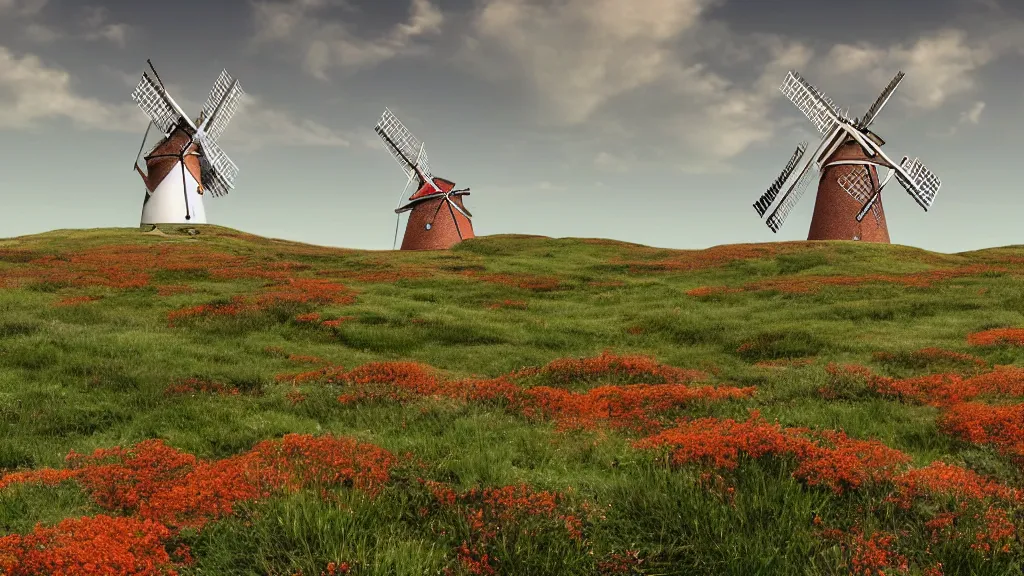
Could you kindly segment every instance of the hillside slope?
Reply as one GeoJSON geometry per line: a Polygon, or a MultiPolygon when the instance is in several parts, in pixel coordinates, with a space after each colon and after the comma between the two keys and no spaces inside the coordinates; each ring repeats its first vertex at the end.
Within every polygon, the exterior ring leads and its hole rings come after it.
{"type": "Polygon", "coordinates": [[[901,246],[829,242],[738,245],[679,252],[604,240],[506,236],[475,238],[447,252],[402,253],[343,250],[263,238],[224,228],[204,226],[157,235],[122,229],[61,231],[0,241],[0,575],[53,573],[60,565],[74,574],[846,574],[1020,574],[1024,553],[1024,245],[948,256],[901,246]]]}

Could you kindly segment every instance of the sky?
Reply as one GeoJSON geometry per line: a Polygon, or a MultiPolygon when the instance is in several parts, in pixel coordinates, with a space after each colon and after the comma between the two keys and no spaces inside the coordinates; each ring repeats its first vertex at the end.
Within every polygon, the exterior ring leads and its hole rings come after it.
{"type": "Polygon", "coordinates": [[[205,199],[208,222],[276,238],[361,249],[391,249],[404,175],[372,130],[386,105],[427,145],[432,172],[472,191],[466,199],[477,235],[506,234],[607,238],[668,248],[695,249],[724,244],[805,239],[814,205],[811,188],[776,235],[757,216],[751,205],[775,179],[799,141],[819,138],[808,120],[777,90],[788,70],[796,70],[854,116],[860,116],[899,69],[907,76],[873,125],[891,158],[917,157],[943,180],[938,197],[927,214],[894,182],[882,193],[892,242],[946,253],[1024,243],[1024,196],[1016,166],[1024,120],[1024,3],[1017,0],[862,0],[856,3],[816,0],[185,0],[170,2],[77,0],[0,0],[0,238],[58,229],[138,226],[145,187],[131,167],[149,120],[129,98],[150,57],[173,97],[194,117],[222,67],[238,79],[247,95],[219,144],[241,169],[231,195],[205,199]]]}

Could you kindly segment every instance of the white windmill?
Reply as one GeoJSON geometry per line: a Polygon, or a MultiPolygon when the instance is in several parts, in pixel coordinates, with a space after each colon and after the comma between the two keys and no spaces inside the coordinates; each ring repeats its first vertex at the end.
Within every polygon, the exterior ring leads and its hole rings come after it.
{"type": "Polygon", "coordinates": [[[208,190],[215,197],[225,195],[233,188],[238,169],[217,143],[235,112],[240,98],[244,94],[238,82],[225,69],[218,77],[197,120],[193,121],[169,95],[151,63],[147,60],[155,80],[145,72],[131,97],[151,119],[133,167],[141,176],[146,186],[146,196],[143,203],[141,224],[206,224],[206,216],[201,196],[208,190]],[[150,130],[154,125],[164,136],[145,157],[147,169],[143,172],[138,162],[150,130]]]}

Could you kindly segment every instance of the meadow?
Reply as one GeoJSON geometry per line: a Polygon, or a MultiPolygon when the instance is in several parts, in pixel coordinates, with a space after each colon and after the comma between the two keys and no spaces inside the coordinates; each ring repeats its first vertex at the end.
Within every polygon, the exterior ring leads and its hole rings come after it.
{"type": "Polygon", "coordinates": [[[836,242],[768,243],[679,252],[605,240],[496,236],[469,240],[449,251],[414,253],[343,250],[259,237],[220,227],[203,226],[150,235],[127,229],[63,230],[0,241],[0,575],[90,575],[411,575],[800,574],[1021,575],[1024,549],[1024,246],[947,255],[902,246],[836,242]]]}

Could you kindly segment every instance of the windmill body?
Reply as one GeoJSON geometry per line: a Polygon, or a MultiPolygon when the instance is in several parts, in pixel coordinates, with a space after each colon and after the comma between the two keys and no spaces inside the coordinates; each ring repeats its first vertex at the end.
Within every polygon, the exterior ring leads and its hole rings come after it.
{"type": "Polygon", "coordinates": [[[150,128],[156,127],[164,136],[144,157],[146,168],[145,172],[138,166],[138,156],[133,167],[141,176],[146,189],[141,218],[141,225],[174,224],[207,224],[203,199],[206,191],[215,197],[225,195],[233,188],[238,169],[217,143],[233,116],[243,92],[238,82],[225,71],[221,72],[198,118],[193,122],[167,92],[154,69],[155,79],[145,72],[131,97],[150,118],[150,125],[143,140],[143,147],[150,128]]]}
{"type": "Polygon", "coordinates": [[[926,211],[930,208],[941,185],[940,180],[916,159],[911,160],[906,156],[897,164],[881,149],[885,142],[868,128],[895,91],[905,74],[899,71],[862,118],[853,121],[826,97],[794,72],[790,72],[779,89],[805,114],[823,137],[817,148],[805,162],[807,142],[799,145],[780,175],[753,206],[762,218],[774,203],[775,207],[766,218],[766,223],[773,232],[777,232],[792,209],[800,199],[813,173],[819,173],[817,194],[808,240],[854,240],[889,243],[889,235],[881,198],[882,189],[894,177],[913,199],[926,211]],[[879,179],[879,167],[887,169],[885,179],[879,179]]]}
{"type": "Polygon", "coordinates": [[[207,223],[201,186],[201,171],[197,144],[189,142],[188,134],[184,130],[176,129],[171,135],[155,147],[146,159],[147,170],[145,174],[140,173],[146,188],[146,195],[143,201],[141,225],[177,223],[202,224],[207,223]],[[177,158],[177,153],[184,148],[185,152],[183,161],[177,158]]]}
{"type": "MultiPolygon", "coordinates": [[[[472,216],[465,207],[463,198],[470,193],[468,188],[455,191],[455,183],[449,180],[433,176],[430,171],[424,143],[419,140],[387,108],[374,129],[407,176],[407,182],[395,214],[410,212],[401,248],[403,250],[421,250],[448,249],[465,239],[475,237],[471,220],[472,216]],[[417,182],[417,190],[407,199],[403,196],[412,182],[417,182]]],[[[398,221],[396,222],[395,239],[397,244],[398,221]]]]}
{"type": "Polygon", "coordinates": [[[463,239],[475,237],[471,220],[464,215],[465,209],[462,198],[466,193],[452,193],[455,183],[438,177],[433,177],[434,187],[425,182],[410,199],[409,217],[401,248],[402,250],[435,249],[448,249],[463,239]],[[447,213],[448,208],[444,193],[451,193],[450,198],[460,210],[452,209],[451,213],[447,213]],[[446,213],[439,218],[435,216],[443,211],[446,213]],[[436,192],[435,187],[442,193],[436,192]]]}
{"type": "Polygon", "coordinates": [[[858,222],[857,215],[870,197],[872,190],[878,189],[879,183],[877,168],[869,164],[833,164],[834,162],[849,161],[870,162],[869,158],[857,142],[850,140],[840,146],[826,162],[827,166],[821,173],[807,240],[857,239],[862,241],[886,243],[890,242],[881,196],[875,201],[868,216],[858,222]]]}

